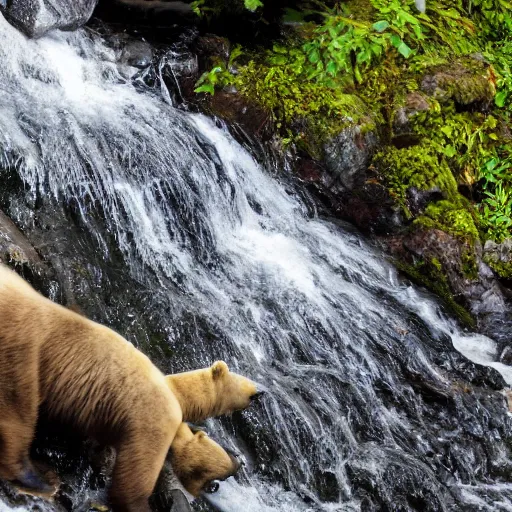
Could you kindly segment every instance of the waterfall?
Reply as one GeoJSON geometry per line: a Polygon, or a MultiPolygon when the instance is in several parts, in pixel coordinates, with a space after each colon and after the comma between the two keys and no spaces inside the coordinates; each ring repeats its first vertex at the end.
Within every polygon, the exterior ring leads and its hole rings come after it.
{"type": "Polygon", "coordinates": [[[150,296],[148,310],[140,314],[158,316],[167,326],[165,343],[177,354],[176,369],[199,367],[223,357],[232,369],[260,381],[268,391],[261,404],[237,417],[236,423],[208,420],[208,430],[246,453],[251,462],[238,481],[227,481],[211,499],[222,511],[239,511],[512,510],[512,485],[506,481],[510,470],[510,422],[502,397],[491,389],[503,385],[495,371],[481,365],[494,366],[511,385],[511,369],[497,363],[493,340],[461,330],[432,297],[401,279],[380,252],[355,232],[329,220],[316,217],[295,190],[294,182],[276,169],[264,168],[224,130],[204,116],[180,111],[162,99],[161,92],[134,84],[117,67],[115,52],[93,31],[57,32],[36,41],[28,40],[0,18],[0,169],[14,169],[25,185],[26,197],[72,206],[108,265],[113,238],[131,277],[150,296]]]}

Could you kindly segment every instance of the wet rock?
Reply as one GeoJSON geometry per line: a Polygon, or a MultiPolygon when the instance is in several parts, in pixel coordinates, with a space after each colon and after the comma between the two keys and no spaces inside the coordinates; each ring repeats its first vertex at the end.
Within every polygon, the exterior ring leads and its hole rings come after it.
{"type": "Polygon", "coordinates": [[[403,238],[403,245],[410,253],[427,261],[432,261],[439,265],[455,298],[467,305],[473,314],[478,315],[493,314],[506,311],[505,299],[497,282],[487,266],[481,259],[481,249],[478,244],[472,245],[468,242],[462,241],[438,229],[417,229],[403,238]],[[473,269],[467,269],[469,263],[473,269]]]}
{"type": "Polygon", "coordinates": [[[435,202],[445,198],[445,196],[439,188],[438,186],[428,190],[422,190],[415,187],[410,187],[406,192],[408,208],[413,216],[416,216],[424,212],[429,203],[435,202]]]}
{"type": "Polygon", "coordinates": [[[197,38],[194,47],[194,52],[198,57],[201,69],[204,70],[208,69],[211,62],[211,57],[217,57],[227,62],[228,61],[231,49],[231,44],[228,39],[212,34],[208,34],[197,38]]]}
{"type": "Polygon", "coordinates": [[[393,119],[393,132],[397,135],[407,134],[411,132],[410,120],[412,116],[422,111],[426,111],[430,109],[430,105],[424,94],[415,91],[408,94],[403,105],[395,113],[393,119]]]}
{"type": "Polygon", "coordinates": [[[207,110],[211,113],[231,124],[238,125],[248,134],[263,140],[268,140],[272,131],[271,119],[268,113],[249,100],[240,96],[236,90],[232,89],[218,91],[211,97],[207,98],[208,104],[207,110]]]}
{"type": "Polygon", "coordinates": [[[121,56],[121,63],[141,69],[148,67],[151,63],[153,58],[153,51],[151,46],[148,42],[135,40],[127,43],[125,47],[123,48],[121,56]]]}
{"type": "Polygon", "coordinates": [[[42,260],[31,244],[5,213],[0,210],[0,258],[4,263],[16,265],[23,265],[29,263],[34,266],[38,266],[42,264],[42,260]]]}
{"type": "Polygon", "coordinates": [[[0,5],[5,16],[10,22],[30,37],[37,38],[52,30],[58,29],[69,30],[74,30],[85,24],[91,16],[98,1],[98,0],[14,0],[0,5]]]}
{"type": "Polygon", "coordinates": [[[489,240],[485,243],[483,259],[501,279],[512,280],[512,239],[508,239],[499,244],[489,240]]]}
{"type": "Polygon", "coordinates": [[[503,350],[501,354],[499,359],[502,363],[507,365],[512,366],[512,347],[510,346],[506,346],[503,350]]]}
{"type": "Polygon", "coordinates": [[[43,293],[47,295],[53,295],[59,288],[54,279],[54,273],[50,266],[44,262],[33,246],[7,215],[0,209],[0,261],[8,265],[13,268],[36,287],[42,289],[43,293]]]}
{"type": "Polygon", "coordinates": [[[340,195],[341,200],[337,207],[337,212],[346,220],[353,223],[363,231],[382,236],[394,234],[403,227],[404,221],[401,209],[396,205],[387,188],[378,182],[371,179],[368,179],[358,188],[348,193],[340,195]]]}
{"type": "Polygon", "coordinates": [[[421,90],[438,101],[445,102],[449,100],[453,100],[460,105],[465,106],[473,104],[486,104],[493,100],[495,90],[492,81],[492,77],[489,65],[485,62],[474,58],[470,58],[462,62],[456,62],[434,68],[424,76],[421,85],[421,90]]]}
{"type": "Polygon", "coordinates": [[[339,186],[350,191],[364,180],[364,174],[370,162],[372,156],[378,144],[378,139],[375,133],[361,125],[354,125],[345,129],[331,141],[324,145],[324,163],[330,175],[330,183],[325,183],[330,188],[339,186]]]}

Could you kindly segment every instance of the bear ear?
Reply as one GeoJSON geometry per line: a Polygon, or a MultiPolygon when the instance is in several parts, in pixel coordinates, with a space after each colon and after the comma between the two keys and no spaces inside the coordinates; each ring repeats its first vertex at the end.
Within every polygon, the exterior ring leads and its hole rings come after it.
{"type": "Polygon", "coordinates": [[[229,369],[227,365],[224,361],[217,361],[211,367],[213,379],[217,379],[222,377],[228,374],[229,373],[229,369]]]}

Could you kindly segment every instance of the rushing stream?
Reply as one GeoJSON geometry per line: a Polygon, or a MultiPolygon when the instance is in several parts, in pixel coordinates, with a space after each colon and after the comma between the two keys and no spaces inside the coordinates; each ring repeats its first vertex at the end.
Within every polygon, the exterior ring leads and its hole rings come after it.
{"type": "MultiPolygon", "coordinates": [[[[260,404],[228,421],[209,420],[207,426],[212,435],[238,447],[248,458],[247,469],[237,481],[226,482],[212,499],[221,511],[237,511],[512,510],[510,423],[503,397],[497,392],[505,383],[495,371],[468,361],[454,346],[479,363],[494,364],[512,384],[509,368],[495,363],[493,340],[461,331],[433,299],[398,277],[394,269],[358,234],[338,224],[315,217],[315,209],[296,192],[294,184],[275,169],[263,168],[224,130],[205,117],[178,110],[162,98],[161,91],[132,83],[119,72],[114,51],[92,32],[59,33],[30,42],[0,18],[0,167],[17,171],[25,190],[3,205],[43,255],[82,249],[92,260],[73,271],[98,284],[114,265],[125,270],[109,277],[111,283],[129,283],[135,300],[113,296],[110,303],[126,304],[127,315],[109,324],[155,355],[160,365],[176,370],[207,365],[221,357],[234,369],[262,383],[269,390],[260,404]],[[29,208],[42,208],[41,204],[62,205],[76,229],[77,242],[48,225],[39,226],[29,208]],[[159,324],[160,336],[134,339],[136,316],[144,324],[159,324]]],[[[109,307],[88,314],[109,323],[109,307]]]]}

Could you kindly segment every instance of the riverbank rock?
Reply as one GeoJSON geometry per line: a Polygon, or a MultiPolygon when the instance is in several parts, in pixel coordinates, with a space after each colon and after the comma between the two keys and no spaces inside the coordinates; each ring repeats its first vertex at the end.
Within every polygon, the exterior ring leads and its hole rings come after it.
{"type": "Polygon", "coordinates": [[[84,25],[91,17],[98,0],[12,0],[5,3],[0,2],[0,9],[9,21],[28,36],[33,38],[37,38],[52,30],[58,29],[69,30],[74,30],[84,25]]]}
{"type": "Polygon", "coordinates": [[[459,105],[464,106],[475,104],[488,104],[493,100],[495,92],[494,77],[492,69],[488,63],[480,56],[473,56],[460,61],[431,68],[423,77],[421,84],[421,90],[430,96],[442,103],[452,100],[459,105]]]}
{"type": "Polygon", "coordinates": [[[463,241],[438,229],[420,229],[413,231],[403,239],[404,248],[415,256],[431,263],[444,275],[452,295],[462,304],[466,304],[469,310],[475,315],[493,314],[506,311],[505,302],[503,295],[490,270],[480,258],[481,249],[478,245],[463,241]]]}
{"type": "Polygon", "coordinates": [[[335,137],[324,145],[324,162],[331,178],[331,182],[326,184],[330,188],[336,186],[340,186],[345,189],[351,190],[364,179],[364,174],[378,145],[378,139],[375,133],[364,125],[355,124],[344,129],[335,137]]]}
{"type": "Polygon", "coordinates": [[[485,243],[484,250],[484,260],[499,277],[509,282],[512,282],[512,239],[508,239],[503,242],[504,243],[498,244],[490,240],[485,243]]]}

